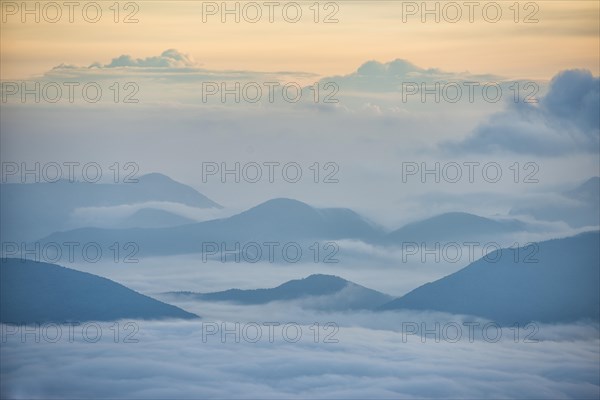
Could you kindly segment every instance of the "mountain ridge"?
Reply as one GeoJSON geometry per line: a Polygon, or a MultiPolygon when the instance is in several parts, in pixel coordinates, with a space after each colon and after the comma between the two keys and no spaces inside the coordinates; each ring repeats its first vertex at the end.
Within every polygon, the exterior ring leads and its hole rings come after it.
{"type": "Polygon", "coordinates": [[[355,299],[341,297],[346,303],[337,307],[345,309],[371,309],[390,300],[392,296],[368,288],[334,275],[318,274],[313,274],[305,278],[290,280],[272,288],[248,289],[241,289],[235,288],[217,292],[204,293],[188,292],[167,292],[162,295],[187,298],[204,301],[230,302],[235,304],[252,305],[265,304],[276,301],[287,301],[307,299],[314,297],[329,296],[334,296],[348,288],[350,297],[355,296],[355,299]]]}
{"type": "Polygon", "coordinates": [[[0,322],[13,324],[26,323],[105,321],[129,318],[134,319],[160,319],[169,318],[192,319],[199,317],[196,315],[137,292],[107,278],[49,263],[3,257],[0,261],[0,298],[0,322]]]}
{"type": "Polygon", "coordinates": [[[429,282],[382,306],[379,310],[410,309],[439,311],[455,314],[474,315],[490,319],[505,325],[535,321],[549,323],[571,321],[588,318],[598,321],[600,310],[600,264],[598,250],[600,231],[592,231],[564,238],[548,240],[524,248],[497,250],[454,273],[433,282],[429,282]],[[515,254],[519,254],[516,261],[515,254]]]}

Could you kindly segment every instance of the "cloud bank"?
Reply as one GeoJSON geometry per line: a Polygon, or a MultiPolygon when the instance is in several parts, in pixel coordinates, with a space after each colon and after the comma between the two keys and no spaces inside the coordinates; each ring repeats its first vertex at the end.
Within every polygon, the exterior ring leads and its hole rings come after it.
{"type": "Polygon", "coordinates": [[[589,332],[589,328],[574,326],[540,328],[540,332],[551,332],[555,339],[532,343],[515,342],[511,339],[490,343],[479,340],[436,343],[431,336],[424,344],[416,335],[403,340],[400,332],[342,326],[336,336],[338,343],[315,343],[308,325],[302,325],[304,337],[296,343],[287,342],[276,332],[272,343],[265,337],[255,343],[233,341],[233,335],[223,344],[217,335],[203,341],[201,322],[136,322],[139,326],[138,343],[114,343],[108,324],[101,329],[108,335],[96,343],[87,343],[80,339],[72,343],[63,339],[56,343],[21,343],[19,338],[12,338],[2,347],[1,392],[3,398],[92,398],[135,398],[254,398],[258,392],[262,398],[489,398],[597,398],[599,394],[598,375],[598,339],[573,336],[574,332],[589,332]],[[563,336],[577,339],[564,341],[563,336]]]}
{"type": "Polygon", "coordinates": [[[530,154],[546,156],[554,156],[567,153],[588,152],[596,153],[600,144],[600,126],[599,122],[600,96],[600,79],[592,75],[590,71],[582,70],[567,70],[559,73],[552,79],[548,94],[540,99],[538,104],[520,103],[512,104],[507,110],[493,115],[484,123],[478,126],[470,136],[461,142],[446,144],[448,151],[459,151],[477,153],[489,153],[501,151],[508,151],[521,154],[530,154]]]}

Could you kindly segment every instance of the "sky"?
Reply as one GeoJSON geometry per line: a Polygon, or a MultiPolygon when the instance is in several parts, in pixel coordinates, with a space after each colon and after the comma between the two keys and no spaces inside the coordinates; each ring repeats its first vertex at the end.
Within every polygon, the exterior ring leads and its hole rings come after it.
{"type": "MultiPolygon", "coordinates": [[[[472,10],[459,1],[454,8],[440,2],[437,14],[425,14],[420,2],[364,1],[322,2],[317,15],[313,4],[307,1],[296,2],[302,14],[297,23],[286,22],[285,17],[294,20],[296,9],[272,8],[273,23],[269,22],[269,9],[261,5],[261,18],[254,23],[255,11],[244,6],[250,2],[240,2],[240,23],[235,22],[235,15],[224,15],[227,23],[221,23],[222,9],[219,3],[192,1],[141,1],[126,7],[122,2],[117,16],[109,1],[97,2],[102,12],[95,23],[84,20],[83,5],[72,10],[73,23],[69,22],[69,10],[62,6],[60,19],[54,9],[40,9],[37,23],[35,14],[23,14],[22,3],[2,0],[1,79],[20,79],[41,73],[61,63],[85,65],[110,59],[116,55],[127,54],[140,58],[156,55],[168,48],[176,48],[190,55],[205,68],[265,71],[306,71],[324,76],[348,73],[367,60],[387,61],[402,58],[424,67],[476,73],[494,73],[514,78],[550,79],[558,70],[569,68],[586,68],[598,74],[599,22],[597,1],[554,1],[520,2],[516,9],[511,1],[494,2],[495,7],[480,1],[472,10]],[[216,3],[218,10],[210,9],[216,3]]],[[[85,16],[94,22],[96,8],[87,9],[85,16]]],[[[429,9],[435,9],[436,2],[427,2],[429,9]]],[[[32,10],[35,2],[24,2],[32,10]]]]}

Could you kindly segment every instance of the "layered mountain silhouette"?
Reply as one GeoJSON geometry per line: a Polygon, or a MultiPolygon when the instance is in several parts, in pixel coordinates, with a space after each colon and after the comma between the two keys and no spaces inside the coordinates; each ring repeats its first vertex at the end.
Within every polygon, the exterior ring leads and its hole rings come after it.
{"type": "Polygon", "coordinates": [[[302,279],[288,281],[274,288],[245,290],[239,289],[231,289],[224,291],[208,293],[178,292],[169,292],[164,294],[181,299],[191,299],[205,301],[217,301],[248,305],[264,304],[277,301],[308,300],[307,305],[322,309],[374,309],[390,301],[393,297],[359,285],[336,276],[319,274],[315,274],[302,279]]]}
{"type": "Polygon", "coordinates": [[[170,227],[187,224],[194,223],[197,221],[160,209],[144,208],[137,211],[124,219],[118,224],[118,228],[124,229],[131,228],[155,228],[170,227]]]}
{"type": "MultiPolygon", "coordinates": [[[[147,229],[113,229],[85,228],[55,233],[42,240],[42,242],[63,242],[73,240],[84,242],[95,242],[107,247],[116,242],[122,243],[135,242],[139,245],[140,255],[160,255],[194,253],[202,252],[204,243],[226,244],[227,249],[234,249],[236,243],[240,243],[240,247],[248,243],[256,243],[275,242],[280,243],[279,247],[288,242],[306,243],[305,250],[313,240],[333,240],[350,238],[368,241],[378,240],[383,234],[380,229],[351,210],[339,208],[315,208],[299,201],[281,198],[268,201],[239,214],[226,218],[167,228],[147,229]]],[[[305,257],[313,256],[306,251],[305,257]]]]}
{"type": "Polygon", "coordinates": [[[190,319],[198,317],[177,307],[159,301],[136,292],[108,279],[56,265],[25,260],[8,258],[0,260],[0,322],[16,324],[27,323],[102,321],[108,321],[127,318],[136,319],[162,319],[171,318],[190,319]]]}
{"type": "Polygon", "coordinates": [[[505,325],[535,321],[552,323],[573,321],[582,319],[599,320],[600,306],[600,264],[599,255],[600,233],[596,231],[562,239],[557,239],[541,242],[535,246],[498,250],[460,270],[435,282],[428,283],[382,306],[381,310],[411,309],[440,311],[455,314],[465,314],[483,317],[505,325]]]}
{"type": "MultiPolygon", "coordinates": [[[[120,183],[116,184],[102,183],[74,182],[63,180],[53,183],[34,183],[28,184],[6,183],[0,185],[0,203],[1,233],[4,241],[31,241],[50,234],[56,231],[68,229],[79,224],[73,214],[76,210],[88,207],[109,207],[123,205],[141,204],[151,202],[169,202],[197,208],[222,208],[219,205],[189,186],[179,183],[162,174],[154,173],[139,177],[137,183],[120,183]]],[[[142,225],[147,226],[153,221],[147,218],[142,225]]],[[[164,225],[164,216],[158,223],[164,225]]],[[[171,220],[178,216],[172,214],[171,220]]],[[[124,220],[123,224],[132,223],[124,220]]]]}
{"type": "Polygon", "coordinates": [[[530,215],[539,220],[552,221],[564,221],[573,227],[596,226],[600,225],[600,177],[592,177],[576,187],[562,193],[558,196],[550,196],[546,199],[536,199],[531,203],[515,207],[510,210],[510,215],[530,215]]]}
{"type": "Polygon", "coordinates": [[[424,220],[408,224],[390,233],[386,238],[388,243],[416,242],[449,241],[465,241],[484,240],[489,237],[504,234],[527,230],[527,224],[517,220],[494,220],[463,212],[451,212],[432,217],[424,220]]]}
{"type": "MultiPolygon", "coordinates": [[[[465,213],[449,213],[411,224],[388,234],[382,229],[351,210],[343,208],[316,208],[296,200],[281,198],[267,201],[239,214],[226,218],[162,228],[144,228],[119,229],[85,228],[55,233],[43,239],[41,243],[74,241],[85,242],[95,242],[107,247],[116,242],[123,243],[134,242],[139,245],[140,255],[170,255],[202,252],[207,243],[219,245],[219,250],[235,251],[237,243],[243,253],[243,246],[250,243],[278,242],[280,249],[285,243],[296,242],[304,251],[303,256],[307,260],[315,255],[306,250],[315,240],[320,242],[349,239],[380,245],[399,245],[403,242],[425,242],[439,240],[479,240],[529,229],[527,224],[514,220],[498,221],[465,213]]],[[[267,260],[266,255],[259,260],[267,260]]]]}

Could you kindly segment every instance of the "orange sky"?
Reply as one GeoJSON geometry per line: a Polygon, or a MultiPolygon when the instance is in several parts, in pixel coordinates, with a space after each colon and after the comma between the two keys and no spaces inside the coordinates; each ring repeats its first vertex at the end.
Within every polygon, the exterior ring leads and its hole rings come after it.
{"type": "Polygon", "coordinates": [[[474,10],[474,23],[467,21],[468,8],[461,7],[462,16],[457,23],[446,22],[440,10],[441,23],[420,21],[420,12],[403,22],[403,8],[410,2],[388,1],[338,1],[327,9],[321,1],[319,20],[332,11],[339,22],[330,24],[314,23],[313,1],[298,2],[304,14],[299,23],[286,23],[280,10],[274,13],[275,23],[266,21],[266,7],[262,6],[263,18],[259,23],[235,22],[220,23],[220,14],[206,17],[207,23],[202,22],[203,1],[138,1],[137,23],[125,24],[121,22],[134,8],[122,9],[127,2],[120,2],[119,24],[114,22],[113,1],[99,1],[104,12],[99,22],[92,24],[83,20],[80,9],[74,11],[75,23],[69,23],[66,7],[59,23],[49,23],[42,17],[38,24],[27,14],[27,22],[21,23],[21,9],[12,15],[11,3],[20,6],[21,2],[2,1],[3,17],[1,36],[1,79],[18,79],[41,73],[60,63],[88,65],[96,61],[106,63],[123,53],[139,58],[157,55],[171,47],[192,55],[202,66],[211,69],[237,69],[270,71],[287,70],[312,72],[325,75],[350,73],[366,60],[389,61],[396,58],[404,58],[422,67],[433,67],[451,71],[469,71],[473,73],[491,73],[512,77],[549,78],[559,70],[567,68],[587,68],[599,75],[599,1],[536,1],[537,8],[519,3],[519,23],[514,23],[513,1],[499,1],[503,14],[497,23],[485,21],[481,10],[474,10]],[[524,23],[523,18],[533,12],[537,23],[524,23]]]}

